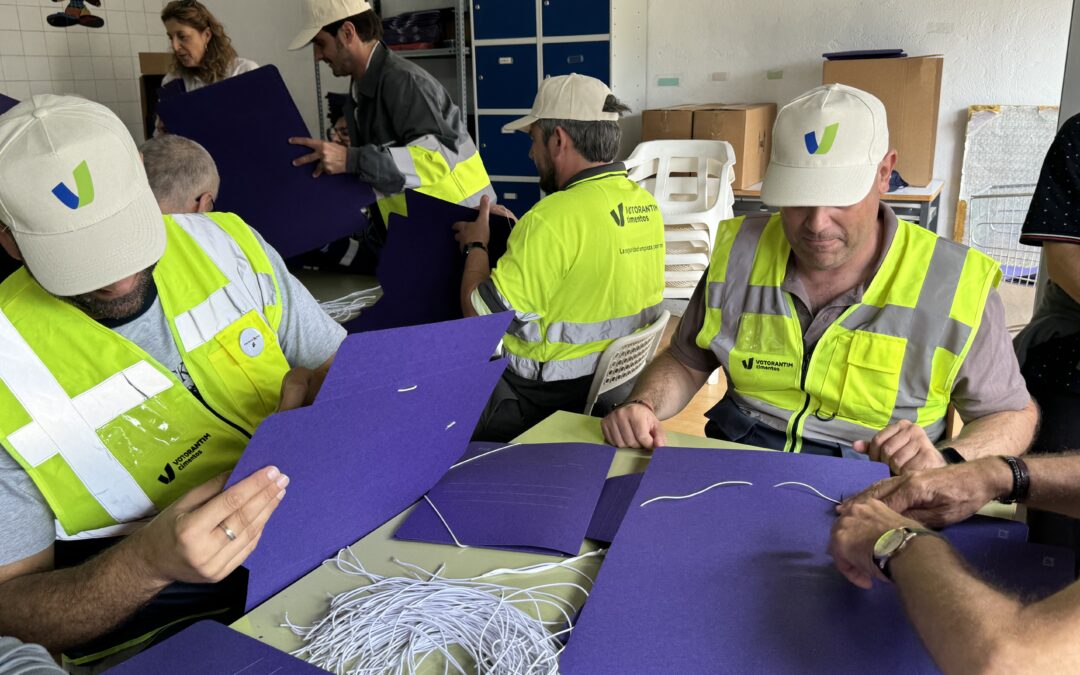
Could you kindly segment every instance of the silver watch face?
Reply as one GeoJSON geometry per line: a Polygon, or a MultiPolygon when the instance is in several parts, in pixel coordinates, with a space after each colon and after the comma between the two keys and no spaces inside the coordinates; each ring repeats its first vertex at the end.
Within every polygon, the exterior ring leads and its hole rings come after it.
{"type": "Polygon", "coordinates": [[[906,531],[902,528],[895,528],[884,533],[876,542],[874,548],[874,558],[880,558],[887,557],[893,554],[903,543],[906,537],[906,531]]]}

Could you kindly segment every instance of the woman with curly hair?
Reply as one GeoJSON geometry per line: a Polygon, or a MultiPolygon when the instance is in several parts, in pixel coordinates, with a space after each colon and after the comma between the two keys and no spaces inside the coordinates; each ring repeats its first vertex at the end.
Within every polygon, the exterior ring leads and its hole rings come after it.
{"type": "Polygon", "coordinates": [[[196,0],[172,0],[163,9],[161,15],[174,55],[172,66],[163,80],[163,85],[177,79],[182,79],[188,92],[236,75],[256,69],[259,65],[250,60],[238,57],[222,25],[206,7],[196,0]]]}

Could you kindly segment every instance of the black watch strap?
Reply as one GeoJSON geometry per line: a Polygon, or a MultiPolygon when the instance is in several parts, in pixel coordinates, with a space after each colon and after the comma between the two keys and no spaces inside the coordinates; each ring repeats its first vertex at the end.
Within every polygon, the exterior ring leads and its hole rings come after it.
{"type": "Polygon", "coordinates": [[[1013,486],[1009,495],[999,501],[1005,504],[1023,503],[1028,497],[1030,486],[1030,476],[1027,465],[1021,457],[1007,456],[1002,456],[1001,459],[1006,462],[1009,466],[1013,476],[1013,486]]]}
{"type": "Polygon", "coordinates": [[[465,256],[468,256],[470,252],[474,249],[479,249],[487,252],[487,246],[482,242],[477,241],[468,243],[463,247],[462,251],[465,256]]]}

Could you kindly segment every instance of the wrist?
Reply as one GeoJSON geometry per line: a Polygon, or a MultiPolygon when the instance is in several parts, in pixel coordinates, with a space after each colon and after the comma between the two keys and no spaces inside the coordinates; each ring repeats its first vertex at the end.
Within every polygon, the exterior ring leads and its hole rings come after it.
{"type": "Polygon", "coordinates": [[[145,590],[156,594],[175,581],[162,567],[159,563],[160,556],[155,548],[149,525],[132,534],[112,548],[111,551],[121,556],[121,560],[117,562],[136,578],[143,582],[145,590]]]}

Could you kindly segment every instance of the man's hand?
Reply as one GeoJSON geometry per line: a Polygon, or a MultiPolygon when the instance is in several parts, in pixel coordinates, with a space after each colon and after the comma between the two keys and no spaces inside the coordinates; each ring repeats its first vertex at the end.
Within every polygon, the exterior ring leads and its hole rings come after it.
{"type": "Polygon", "coordinates": [[[892,472],[897,475],[908,472],[943,467],[947,465],[946,461],[931,441],[922,427],[907,420],[903,420],[887,427],[878,433],[869,441],[855,441],[852,448],[858,452],[866,454],[872,460],[888,464],[892,472]]]}
{"type": "Polygon", "coordinates": [[[347,149],[343,146],[335,143],[309,138],[293,137],[289,139],[289,144],[305,146],[314,151],[293,161],[293,166],[299,166],[319,162],[313,174],[314,177],[318,177],[324,173],[332,175],[342,173],[346,171],[347,149]]]}
{"type": "Polygon", "coordinates": [[[287,372],[282,381],[280,401],[277,412],[281,412],[311,405],[320,389],[328,371],[321,368],[314,370],[302,367],[294,367],[287,372]]]}
{"type": "Polygon", "coordinates": [[[223,579],[239,566],[256,547],[266,522],[283,498],[289,479],[272,466],[255,473],[222,492],[228,474],[223,474],[193,489],[164,510],[147,526],[129,538],[131,545],[137,547],[150,572],[163,586],[176,581],[195,583],[214,583],[223,579]],[[236,536],[234,540],[229,538],[226,528],[236,536]]]}
{"type": "Polygon", "coordinates": [[[966,519],[995,498],[1008,494],[1012,487],[1012,474],[1007,464],[996,457],[988,457],[974,461],[888,479],[877,483],[860,494],[837,507],[837,511],[843,514],[849,511],[852,505],[866,499],[880,500],[897,512],[934,527],[943,527],[966,519]]]}
{"type": "Polygon", "coordinates": [[[454,223],[452,227],[455,232],[455,239],[462,250],[467,243],[480,242],[486,247],[489,242],[490,237],[489,216],[493,208],[489,197],[484,196],[481,201],[477,220],[470,222],[461,221],[454,223]]]}
{"type": "Polygon", "coordinates": [[[838,570],[856,586],[866,589],[872,588],[874,577],[882,581],[888,581],[873,559],[874,545],[883,533],[891,529],[899,527],[923,527],[918,523],[899,514],[880,501],[866,496],[845,503],[846,508],[834,524],[828,548],[838,570]]]}
{"type": "Polygon", "coordinates": [[[621,448],[636,448],[653,449],[666,445],[666,434],[652,408],[642,403],[629,403],[616,408],[602,420],[601,426],[605,440],[611,445],[621,448]]]}

